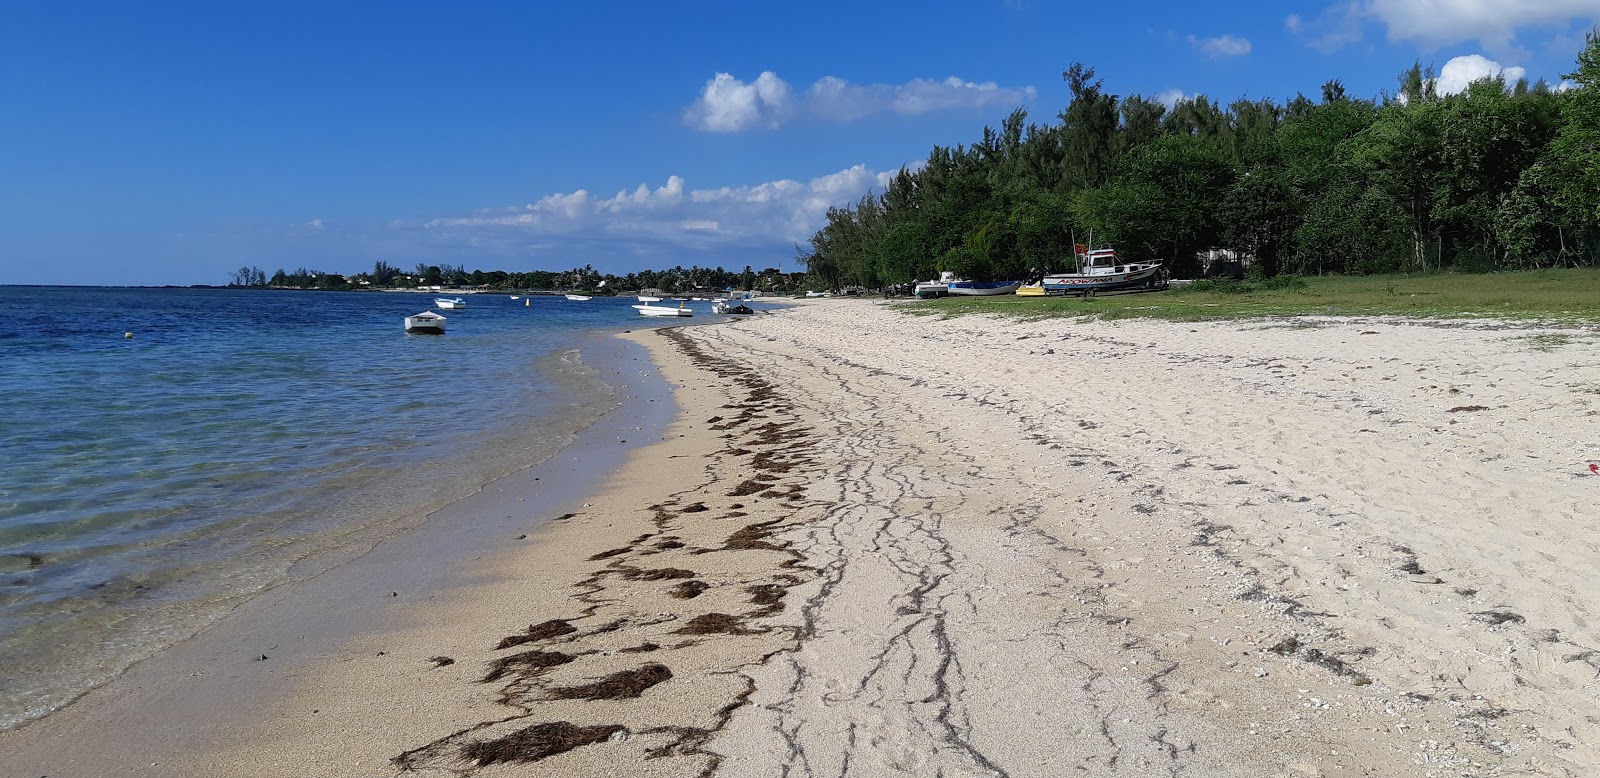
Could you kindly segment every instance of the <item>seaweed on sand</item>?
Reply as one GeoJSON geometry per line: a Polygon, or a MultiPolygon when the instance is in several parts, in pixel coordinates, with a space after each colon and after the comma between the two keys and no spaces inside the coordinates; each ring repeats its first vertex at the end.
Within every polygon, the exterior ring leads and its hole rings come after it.
{"type": "Polygon", "coordinates": [[[673,673],[666,666],[656,663],[650,663],[635,669],[614,673],[591,683],[575,686],[550,689],[551,699],[606,700],[637,698],[646,690],[671,678],[673,673]]]}
{"type": "Polygon", "coordinates": [[[536,642],[577,632],[577,628],[571,625],[567,620],[553,619],[535,625],[531,625],[525,633],[504,637],[496,647],[496,651],[531,642],[536,642]]]}
{"type": "Polygon", "coordinates": [[[523,762],[534,762],[581,747],[606,740],[615,733],[625,729],[620,725],[579,726],[565,720],[533,725],[493,740],[474,742],[462,746],[461,754],[464,759],[474,762],[480,767],[496,763],[523,762]]]}

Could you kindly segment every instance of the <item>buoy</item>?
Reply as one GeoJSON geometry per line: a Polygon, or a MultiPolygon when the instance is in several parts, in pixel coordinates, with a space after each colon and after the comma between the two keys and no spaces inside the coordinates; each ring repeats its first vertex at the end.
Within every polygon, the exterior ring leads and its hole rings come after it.
{"type": "Polygon", "coordinates": [[[132,332],[125,332],[124,335],[125,339],[131,339],[134,337],[132,332]]]}
{"type": "Polygon", "coordinates": [[[531,304],[531,300],[527,299],[525,299],[525,307],[529,307],[531,304]]]}

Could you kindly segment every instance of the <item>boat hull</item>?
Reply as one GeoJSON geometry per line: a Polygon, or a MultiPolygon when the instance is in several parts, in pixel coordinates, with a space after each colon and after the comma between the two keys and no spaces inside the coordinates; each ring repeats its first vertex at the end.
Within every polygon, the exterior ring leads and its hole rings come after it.
{"type": "Polygon", "coordinates": [[[444,334],[446,318],[433,313],[425,313],[403,318],[406,333],[425,334],[444,334]]]}
{"type": "Polygon", "coordinates": [[[465,301],[460,299],[445,299],[441,298],[435,300],[435,304],[438,308],[450,310],[459,309],[464,309],[466,305],[465,301]]]}
{"type": "Polygon", "coordinates": [[[1021,281],[983,283],[971,282],[951,282],[948,287],[948,294],[955,296],[984,296],[1007,295],[1015,293],[1022,285],[1021,281]]]}
{"type": "Polygon", "coordinates": [[[1122,272],[1086,274],[1054,274],[1043,277],[1042,286],[1047,294],[1084,294],[1102,291],[1145,287],[1154,288],[1160,285],[1160,264],[1141,265],[1122,272]]]}
{"type": "Polygon", "coordinates": [[[640,315],[648,317],[689,317],[693,315],[693,310],[686,308],[678,308],[662,306],[654,306],[645,304],[632,306],[637,310],[640,315]]]}
{"type": "Polygon", "coordinates": [[[948,284],[944,283],[928,282],[920,282],[914,288],[914,295],[921,299],[931,299],[948,295],[948,284]]]}
{"type": "Polygon", "coordinates": [[[566,299],[573,301],[588,301],[592,299],[591,296],[572,294],[565,295],[566,299]]]}

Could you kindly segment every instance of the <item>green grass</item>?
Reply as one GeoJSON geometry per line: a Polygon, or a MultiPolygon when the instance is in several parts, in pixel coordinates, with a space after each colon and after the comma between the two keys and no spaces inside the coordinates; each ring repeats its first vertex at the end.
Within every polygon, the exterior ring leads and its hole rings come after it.
{"type": "Polygon", "coordinates": [[[1264,284],[1237,283],[1201,284],[1199,289],[1174,288],[1163,292],[1102,294],[1093,298],[1035,297],[955,297],[911,303],[907,309],[949,317],[975,313],[1005,314],[1025,318],[1090,317],[1113,319],[1140,317],[1188,321],[1266,317],[1380,315],[1420,318],[1487,318],[1575,323],[1600,322],[1600,269],[1565,269],[1474,275],[1445,274],[1318,277],[1264,284]]]}

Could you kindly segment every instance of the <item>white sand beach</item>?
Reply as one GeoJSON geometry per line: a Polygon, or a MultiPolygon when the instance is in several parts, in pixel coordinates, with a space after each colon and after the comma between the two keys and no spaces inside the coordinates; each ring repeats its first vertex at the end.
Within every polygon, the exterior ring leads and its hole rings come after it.
{"type": "MultiPolygon", "coordinates": [[[[231,723],[191,736],[148,725],[156,697],[107,690],[21,731],[0,735],[0,773],[9,775],[472,776],[1585,776],[1600,773],[1600,584],[1600,474],[1600,331],[1466,322],[1348,319],[1190,323],[923,317],[875,300],[827,299],[716,326],[641,333],[682,408],[663,441],[641,450],[593,498],[513,547],[479,560],[471,581],[398,611],[390,622],[279,677],[231,723]]],[[[217,652],[208,676],[241,675],[271,664],[217,652]]]]}

